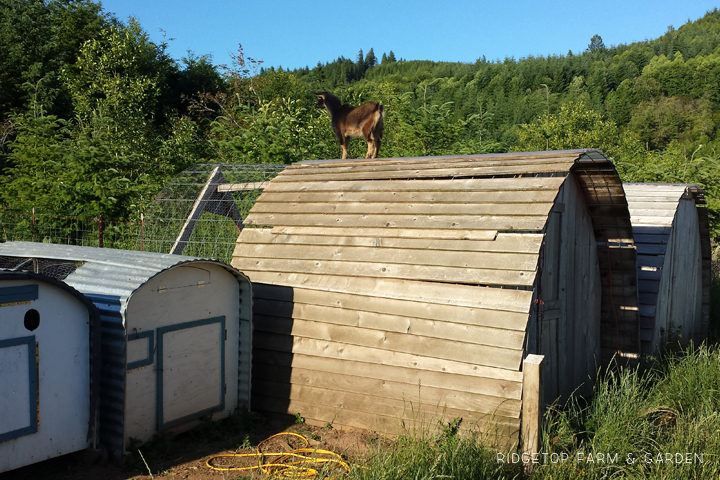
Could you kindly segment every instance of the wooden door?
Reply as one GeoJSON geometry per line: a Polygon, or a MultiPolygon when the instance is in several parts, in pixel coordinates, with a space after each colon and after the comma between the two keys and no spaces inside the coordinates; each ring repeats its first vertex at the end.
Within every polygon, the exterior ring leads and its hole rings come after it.
{"type": "Polygon", "coordinates": [[[224,410],[225,404],[225,317],[221,316],[163,327],[157,329],[158,352],[157,397],[157,423],[159,431],[214,412],[224,410]]]}

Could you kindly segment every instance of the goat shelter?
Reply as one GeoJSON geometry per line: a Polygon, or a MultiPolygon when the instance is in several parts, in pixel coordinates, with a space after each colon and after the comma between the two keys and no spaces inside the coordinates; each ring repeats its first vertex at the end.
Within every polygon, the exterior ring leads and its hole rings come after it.
{"type": "Polygon", "coordinates": [[[462,417],[464,426],[476,423],[486,432],[498,434],[505,442],[517,442],[523,409],[543,395],[548,402],[577,390],[589,393],[598,367],[617,353],[635,357],[639,351],[636,284],[636,258],[629,214],[622,186],[613,164],[598,150],[571,151],[376,160],[300,162],[289,167],[267,185],[248,215],[231,263],[249,276],[255,286],[253,408],[292,414],[299,412],[310,422],[394,431],[421,418],[462,417]],[[524,359],[543,354],[542,387],[528,385],[523,368],[524,359]]]}
{"type": "Polygon", "coordinates": [[[655,356],[663,342],[679,340],[686,344],[690,340],[699,343],[707,338],[709,325],[711,269],[711,250],[708,214],[702,189],[695,185],[673,184],[624,184],[627,197],[638,255],[638,282],[641,340],[642,353],[655,356]]]}
{"type": "Polygon", "coordinates": [[[88,299],[65,283],[46,276],[33,273],[0,270],[0,473],[58,456],[97,446],[98,383],[100,370],[100,320],[98,311],[88,299]]]}
{"type": "Polygon", "coordinates": [[[14,261],[17,269],[32,268],[56,272],[68,284],[88,297],[99,310],[102,323],[102,370],[100,382],[100,440],[114,458],[120,456],[128,446],[131,438],[144,443],[157,432],[190,428],[197,424],[199,416],[222,418],[243,405],[249,407],[250,401],[252,293],[248,279],[230,266],[217,261],[177,255],[25,242],[0,243],[0,261],[6,265],[14,261]]]}

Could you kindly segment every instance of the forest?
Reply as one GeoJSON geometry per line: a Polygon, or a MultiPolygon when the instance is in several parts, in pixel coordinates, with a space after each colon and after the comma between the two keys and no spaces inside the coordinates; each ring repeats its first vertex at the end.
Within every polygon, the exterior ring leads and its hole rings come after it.
{"type": "MultiPolygon", "coordinates": [[[[381,157],[422,156],[584,148],[599,148],[612,158],[624,181],[695,183],[703,188],[708,199],[713,238],[720,237],[720,10],[676,28],[670,26],[660,38],[624,45],[606,46],[599,34],[590,37],[586,50],[563,55],[486,60],[480,50],[475,64],[403,60],[394,52],[359,51],[354,59],[343,58],[301,69],[264,68],[272,59],[255,59],[239,45],[232,65],[214,65],[211,56],[190,52],[179,61],[168,56],[166,43],[154,43],[136,19],[121,21],[103,10],[101,4],[88,0],[0,0],[0,203],[3,211],[41,210],[58,216],[91,217],[100,214],[115,220],[136,220],[168,180],[189,166],[199,163],[288,163],[305,160],[339,158],[340,152],[325,111],[316,109],[312,92],[329,90],[351,105],[371,100],[385,105],[385,129],[381,157]]],[[[364,142],[351,141],[350,157],[364,157],[364,142]]]]}

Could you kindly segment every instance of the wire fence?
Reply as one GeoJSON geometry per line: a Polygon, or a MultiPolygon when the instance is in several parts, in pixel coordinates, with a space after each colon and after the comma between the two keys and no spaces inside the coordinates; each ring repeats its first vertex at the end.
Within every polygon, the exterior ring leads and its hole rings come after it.
{"type": "Polygon", "coordinates": [[[107,219],[100,215],[90,218],[79,218],[53,215],[32,209],[28,211],[0,210],[1,237],[3,241],[23,241],[124,249],[134,249],[138,239],[144,237],[144,230],[143,221],[138,222],[120,221],[107,219]]]}
{"type": "Polygon", "coordinates": [[[39,242],[179,254],[216,259],[230,263],[242,222],[267,183],[284,169],[284,165],[226,164],[201,164],[189,168],[170,181],[156,197],[153,204],[138,221],[121,221],[102,217],[80,218],[47,213],[34,208],[29,211],[0,209],[1,240],[39,242]]]}

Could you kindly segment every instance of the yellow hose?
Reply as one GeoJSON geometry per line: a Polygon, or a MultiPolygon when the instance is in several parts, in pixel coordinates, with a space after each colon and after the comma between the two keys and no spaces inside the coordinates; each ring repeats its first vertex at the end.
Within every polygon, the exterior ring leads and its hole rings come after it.
{"type": "Polygon", "coordinates": [[[345,474],[350,472],[350,465],[344,461],[340,455],[331,451],[319,449],[308,448],[309,442],[307,438],[300,434],[289,432],[284,432],[271,436],[259,443],[254,453],[231,454],[224,454],[212,456],[205,463],[211,469],[217,471],[249,471],[258,470],[267,475],[274,475],[289,478],[313,478],[318,476],[318,470],[326,467],[344,470],[345,474]],[[284,452],[262,452],[263,447],[271,440],[280,437],[288,437],[300,439],[304,443],[303,447],[284,452]],[[230,466],[229,467],[214,465],[220,458],[232,458],[233,460],[241,458],[252,459],[256,461],[258,465],[240,467],[230,466]]]}

